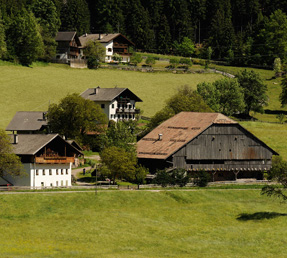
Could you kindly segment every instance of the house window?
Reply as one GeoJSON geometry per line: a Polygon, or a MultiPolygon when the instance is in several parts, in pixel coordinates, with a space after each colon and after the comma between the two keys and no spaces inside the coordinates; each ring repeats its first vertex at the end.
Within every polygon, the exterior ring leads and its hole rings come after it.
{"type": "Polygon", "coordinates": [[[49,175],[52,175],[52,171],[53,170],[49,169],[49,175]]]}
{"type": "Polygon", "coordinates": [[[39,174],[39,171],[37,169],[36,171],[36,176],[40,175],[39,174]]]}
{"type": "Polygon", "coordinates": [[[51,182],[50,184],[51,188],[53,185],[51,182]]]}
{"type": "Polygon", "coordinates": [[[105,104],[101,104],[101,108],[105,108],[105,104]]]}
{"type": "Polygon", "coordinates": [[[43,177],[45,174],[45,170],[43,168],[43,177]]]}
{"type": "Polygon", "coordinates": [[[111,114],[111,119],[113,119],[113,114],[111,114]]]}
{"type": "Polygon", "coordinates": [[[61,171],[61,175],[65,174],[64,173],[62,168],[61,171]]]}
{"type": "Polygon", "coordinates": [[[112,104],[112,109],[114,109],[114,104],[112,104]]]}
{"type": "Polygon", "coordinates": [[[66,170],[66,174],[67,176],[69,172],[67,168],[66,170]]]}
{"type": "Polygon", "coordinates": [[[68,180],[66,180],[66,186],[68,186],[68,180]]]}
{"type": "Polygon", "coordinates": [[[56,181],[56,186],[58,186],[58,181],[56,181]]]}
{"type": "Polygon", "coordinates": [[[108,52],[112,52],[112,48],[108,48],[108,52]]]}
{"type": "Polygon", "coordinates": [[[56,170],[56,175],[59,175],[59,169],[56,170]]]}

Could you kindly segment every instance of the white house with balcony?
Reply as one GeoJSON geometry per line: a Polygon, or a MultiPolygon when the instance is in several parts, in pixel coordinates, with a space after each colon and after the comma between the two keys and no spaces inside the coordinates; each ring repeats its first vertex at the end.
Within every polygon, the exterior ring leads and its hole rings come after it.
{"type": "Polygon", "coordinates": [[[127,88],[102,88],[98,87],[96,88],[90,88],[83,92],[81,95],[83,98],[91,100],[100,105],[104,112],[107,116],[109,120],[112,120],[116,122],[120,120],[135,120],[138,113],[139,115],[140,110],[136,108],[136,102],[141,102],[143,101],[127,88]]]}
{"type": "Polygon", "coordinates": [[[8,184],[16,186],[27,186],[32,188],[49,187],[67,187],[71,186],[71,175],[72,163],[74,163],[75,158],[83,155],[79,150],[70,144],[57,134],[11,134],[11,142],[15,154],[19,156],[23,165],[24,171],[16,177],[5,173],[1,179],[1,184],[8,184]]]}
{"type": "Polygon", "coordinates": [[[101,34],[87,34],[87,33],[83,35],[79,37],[79,38],[82,48],[85,48],[88,42],[91,41],[97,41],[101,43],[105,48],[106,49],[106,53],[105,62],[109,63],[113,61],[113,57],[116,53],[117,54],[122,57],[122,62],[130,62],[130,59],[131,53],[129,53],[129,48],[135,46],[135,44],[128,39],[123,35],[119,33],[101,34]]]}

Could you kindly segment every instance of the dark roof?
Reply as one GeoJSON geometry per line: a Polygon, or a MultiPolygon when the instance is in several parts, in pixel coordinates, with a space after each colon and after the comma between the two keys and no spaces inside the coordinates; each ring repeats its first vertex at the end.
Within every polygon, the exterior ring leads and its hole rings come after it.
{"type": "Polygon", "coordinates": [[[70,144],[57,134],[18,134],[18,143],[16,144],[13,143],[13,139],[14,135],[10,135],[13,148],[15,154],[20,155],[34,155],[45,146],[52,141],[57,138],[60,138],[63,142],[68,144],[74,149],[75,153],[83,154],[79,150],[70,144]]]}
{"type": "Polygon", "coordinates": [[[81,95],[83,98],[88,99],[94,101],[111,101],[115,99],[117,97],[124,94],[128,95],[133,99],[136,101],[141,102],[143,101],[139,98],[127,88],[102,88],[98,87],[96,88],[90,88],[83,92],[81,95]]]}
{"type": "Polygon", "coordinates": [[[277,153],[256,137],[241,126],[235,121],[229,118],[222,114],[218,113],[210,113],[188,112],[181,112],[161,124],[140,140],[137,144],[137,158],[166,159],[199,135],[213,124],[227,124],[240,126],[245,132],[251,135],[255,138],[264,146],[270,150],[274,155],[279,155],[277,153]],[[159,136],[161,133],[161,140],[159,140],[159,136]]]}
{"type": "Polygon", "coordinates": [[[66,31],[59,32],[61,31],[59,31],[56,36],[55,40],[58,41],[72,41],[76,35],[76,31],[70,31],[72,32],[66,31]]]}
{"type": "Polygon", "coordinates": [[[43,129],[41,128],[47,126],[47,120],[43,119],[43,114],[46,112],[40,111],[20,111],[15,114],[15,115],[9,124],[6,128],[7,131],[37,131],[43,129]]]}
{"type": "Polygon", "coordinates": [[[118,37],[122,37],[132,45],[136,45],[128,39],[123,35],[120,33],[114,33],[110,34],[85,34],[79,37],[81,44],[84,48],[88,42],[91,41],[96,41],[96,40],[100,42],[101,43],[107,43],[113,40],[118,37]]]}
{"type": "Polygon", "coordinates": [[[80,151],[83,151],[83,148],[74,140],[67,140],[68,143],[80,151]]]}

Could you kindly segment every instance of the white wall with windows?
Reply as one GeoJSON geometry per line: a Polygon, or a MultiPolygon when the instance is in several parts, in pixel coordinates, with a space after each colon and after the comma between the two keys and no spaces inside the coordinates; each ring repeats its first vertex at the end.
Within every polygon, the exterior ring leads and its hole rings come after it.
{"type": "Polygon", "coordinates": [[[72,163],[64,164],[46,164],[24,163],[24,168],[25,172],[18,176],[13,177],[6,174],[4,178],[14,185],[19,186],[42,187],[66,187],[71,186],[71,169],[72,163]]]}

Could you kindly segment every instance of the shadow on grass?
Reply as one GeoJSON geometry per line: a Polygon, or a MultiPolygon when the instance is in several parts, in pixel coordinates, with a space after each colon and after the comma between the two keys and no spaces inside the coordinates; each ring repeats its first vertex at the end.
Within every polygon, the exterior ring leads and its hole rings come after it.
{"type": "Polygon", "coordinates": [[[96,177],[86,176],[87,177],[78,178],[77,181],[80,182],[91,183],[95,183],[96,181],[96,177]]]}
{"type": "Polygon", "coordinates": [[[265,114],[269,114],[274,115],[282,114],[287,115],[287,111],[281,110],[271,110],[268,109],[264,110],[265,114]]]}
{"type": "Polygon", "coordinates": [[[258,220],[269,219],[273,219],[282,216],[287,216],[287,214],[286,213],[268,212],[258,212],[254,213],[243,213],[238,215],[237,220],[241,221],[258,220]]]}

